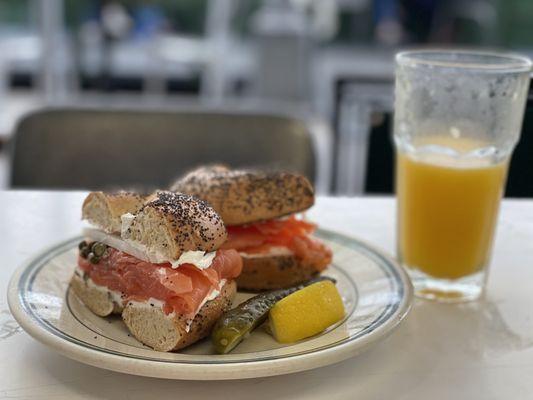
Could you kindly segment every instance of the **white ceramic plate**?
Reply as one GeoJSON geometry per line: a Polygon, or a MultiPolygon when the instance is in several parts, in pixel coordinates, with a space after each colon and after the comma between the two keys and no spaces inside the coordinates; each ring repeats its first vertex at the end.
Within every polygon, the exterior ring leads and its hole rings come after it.
{"type": "MultiPolygon", "coordinates": [[[[219,379],[238,379],[285,374],[324,366],[354,356],[391,333],[408,313],[412,299],[412,287],[407,275],[391,258],[359,241],[336,233],[320,230],[317,234],[330,245],[334,254],[333,264],[325,273],[335,278],[346,308],[346,319],[321,334],[291,345],[279,345],[261,326],[229,355],[214,355],[209,340],[202,341],[178,353],[155,352],[132,338],[119,317],[100,318],[91,313],[69,290],[68,284],[76,263],[78,237],[59,244],[37,256],[28,264],[17,271],[10,282],[8,293],[9,306],[16,320],[31,336],[68,357],[94,366],[127,373],[163,378],[208,380],[219,379]]],[[[250,294],[238,293],[235,304],[247,298],[250,294]]]]}

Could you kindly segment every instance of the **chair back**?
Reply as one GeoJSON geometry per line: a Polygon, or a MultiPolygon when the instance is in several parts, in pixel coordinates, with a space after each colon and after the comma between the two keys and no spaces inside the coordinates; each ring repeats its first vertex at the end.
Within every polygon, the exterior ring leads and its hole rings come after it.
{"type": "Polygon", "coordinates": [[[207,163],[225,163],[233,167],[280,168],[299,172],[304,174],[313,181],[315,177],[315,158],[311,135],[304,121],[284,116],[247,112],[222,112],[203,110],[172,111],[81,109],[51,109],[36,112],[25,117],[19,124],[12,140],[11,157],[11,186],[17,188],[88,189],[141,188],[149,189],[166,187],[172,180],[190,168],[207,163]]]}

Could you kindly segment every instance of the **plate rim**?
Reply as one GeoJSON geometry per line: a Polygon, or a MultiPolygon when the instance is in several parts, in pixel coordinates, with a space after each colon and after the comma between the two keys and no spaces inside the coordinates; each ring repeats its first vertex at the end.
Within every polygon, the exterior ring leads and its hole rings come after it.
{"type": "Polygon", "coordinates": [[[234,361],[226,363],[189,363],[177,361],[150,360],[109,353],[83,346],[65,339],[51,331],[26,311],[21,301],[19,287],[23,274],[36,262],[54,250],[74,241],[78,236],[58,242],[36,253],[16,269],[9,282],[8,289],[8,306],[14,318],[29,335],[63,355],[89,365],[120,372],[143,376],[173,379],[212,380],[243,379],[288,374],[321,367],[342,361],[358,354],[390,335],[407,316],[412,306],[413,298],[413,288],[407,273],[394,258],[384,251],[358,238],[335,231],[318,228],[317,234],[344,240],[358,246],[358,250],[364,250],[366,256],[377,256],[385,261],[396,272],[404,294],[393,314],[369,334],[349,341],[309,353],[292,355],[288,357],[249,361],[234,361]]]}

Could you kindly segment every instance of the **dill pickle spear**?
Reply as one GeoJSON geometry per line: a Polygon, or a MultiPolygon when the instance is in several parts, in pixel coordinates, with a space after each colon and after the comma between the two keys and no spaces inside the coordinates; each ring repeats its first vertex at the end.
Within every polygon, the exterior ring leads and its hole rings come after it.
{"type": "Polygon", "coordinates": [[[217,353],[222,354],[226,354],[232,350],[256,328],[266,320],[269,312],[273,305],[285,297],[311,284],[325,280],[329,280],[335,283],[335,279],[328,277],[319,277],[293,287],[262,293],[251,298],[240,304],[235,308],[228,311],[222,315],[213,328],[211,336],[212,342],[217,353]]]}

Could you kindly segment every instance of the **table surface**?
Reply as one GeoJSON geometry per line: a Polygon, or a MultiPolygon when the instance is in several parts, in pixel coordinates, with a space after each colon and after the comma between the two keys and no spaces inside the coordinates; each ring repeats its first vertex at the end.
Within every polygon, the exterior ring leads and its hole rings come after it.
{"type": "MultiPolygon", "coordinates": [[[[8,310],[6,298],[6,288],[13,271],[37,252],[57,242],[79,234],[80,227],[79,214],[84,193],[74,192],[0,191],[0,252],[2,259],[0,274],[1,305],[0,310],[0,398],[65,399],[142,399],[148,397],[158,399],[204,399],[210,397],[220,399],[305,399],[318,398],[339,399],[349,398],[366,399],[515,399],[530,398],[533,391],[533,268],[533,201],[507,200],[503,203],[486,299],[480,302],[461,305],[447,305],[417,300],[411,313],[397,331],[386,340],[358,357],[330,366],[310,371],[271,378],[217,382],[174,381],[131,376],[84,365],[61,356],[37,342],[17,327],[8,310]]],[[[393,253],[395,236],[395,211],[393,198],[319,198],[315,207],[307,215],[325,228],[356,236],[393,253]]]]}

